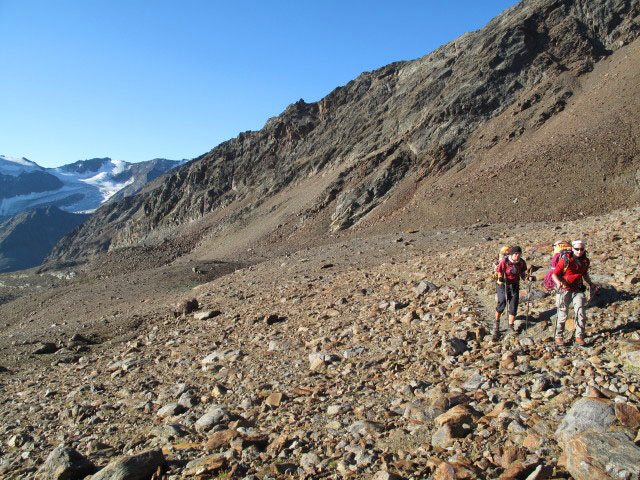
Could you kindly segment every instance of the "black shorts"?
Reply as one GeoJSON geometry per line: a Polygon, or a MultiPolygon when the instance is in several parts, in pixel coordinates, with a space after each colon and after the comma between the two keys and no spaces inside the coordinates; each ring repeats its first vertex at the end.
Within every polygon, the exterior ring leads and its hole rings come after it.
{"type": "Polygon", "coordinates": [[[497,293],[498,301],[496,309],[497,313],[502,313],[504,310],[508,300],[509,306],[509,314],[515,316],[517,315],[519,300],[519,283],[506,285],[506,299],[505,296],[505,285],[498,284],[496,289],[497,293]]]}

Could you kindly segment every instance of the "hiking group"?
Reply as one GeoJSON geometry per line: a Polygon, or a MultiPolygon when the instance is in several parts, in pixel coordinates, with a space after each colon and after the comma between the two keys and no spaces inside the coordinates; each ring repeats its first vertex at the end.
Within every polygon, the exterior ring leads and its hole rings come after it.
{"type": "MultiPolygon", "coordinates": [[[[556,298],[557,316],[554,334],[554,340],[557,346],[565,346],[565,327],[569,308],[572,304],[575,314],[575,344],[584,346],[586,319],[585,311],[587,303],[585,282],[589,286],[592,296],[600,288],[591,281],[588,271],[590,264],[585,248],[585,241],[575,240],[570,244],[564,240],[554,243],[554,252],[551,263],[551,268],[546,275],[543,283],[547,290],[556,289],[556,298]]],[[[493,340],[498,340],[500,335],[500,317],[508,304],[508,325],[507,332],[511,334],[515,333],[515,324],[520,298],[520,281],[525,279],[530,282],[536,280],[532,274],[536,267],[528,267],[522,256],[522,249],[518,246],[501,248],[498,260],[494,265],[496,283],[496,312],[492,335],[493,340]]],[[[531,297],[531,286],[526,294],[531,297]]]]}

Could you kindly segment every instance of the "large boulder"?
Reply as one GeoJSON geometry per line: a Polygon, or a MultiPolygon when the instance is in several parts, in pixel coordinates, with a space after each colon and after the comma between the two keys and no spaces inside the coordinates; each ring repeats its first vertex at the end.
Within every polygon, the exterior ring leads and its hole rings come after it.
{"type": "Polygon", "coordinates": [[[150,450],[137,455],[121,457],[113,461],[91,478],[94,480],[148,480],[156,472],[157,468],[165,463],[165,459],[161,450],[150,450]]]}
{"type": "Polygon", "coordinates": [[[73,449],[61,444],[51,452],[42,466],[38,469],[37,478],[43,480],[70,480],[81,479],[94,472],[96,468],[94,464],[80,453],[73,449]]]}
{"type": "Polygon", "coordinates": [[[575,480],[640,480],[640,448],[630,441],[624,433],[604,433],[586,432],[570,437],[565,443],[566,468],[575,480]]]}
{"type": "Polygon", "coordinates": [[[561,443],[573,436],[587,431],[600,432],[607,432],[616,422],[615,404],[611,401],[606,399],[586,397],[579,400],[573,405],[558,427],[555,433],[556,440],[561,443]]]}

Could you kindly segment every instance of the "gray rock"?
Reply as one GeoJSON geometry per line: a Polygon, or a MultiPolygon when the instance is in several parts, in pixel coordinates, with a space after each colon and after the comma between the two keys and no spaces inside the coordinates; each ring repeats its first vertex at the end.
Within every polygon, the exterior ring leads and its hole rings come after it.
{"type": "Polygon", "coordinates": [[[37,472],[37,478],[43,480],[68,480],[81,479],[95,472],[96,468],[92,462],[74,449],[66,447],[62,443],[52,451],[37,472]]]}
{"type": "Polygon", "coordinates": [[[187,409],[182,405],[177,403],[173,403],[163,407],[157,412],[157,416],[162,417],[160,418],[178,415],[182,413],[187,409]]]}
{"type": "Polygon", "coordinates": [[[444,340],[442,347],[442,351],[444,355],[451,356],[458,356],[468,350],[467,343],[463,340],[459,338],[454,337],[444,340]]]}
{"type": "Polygon", "coordinates": [[[207,432],[217,425],[227,423],[230,418],[229,412],[223,407],[219,405],[213,405],[207,412],[207,413],[197,420],[194,426],[197,432],[207,432]]]}
{"type": "Polygon", "coordinates": [[[627,363],[633,367],[638,368],[640,368],[640,351],[632,351],[634,352],[629,352],[625,355],[625,359],[627,363]]]}
{"type": "Polygon", "coordinates": [[[383,426],[379,423],[367,420],[361,420],[357,421],[348,427],[349,432],[358,434],[362,435],[377,432],[382,431],[383,426]]]}
{"type": "Polygon", "coordinates": [[[314,452],[310,452],[302,455],[300,459],[300,465],[305,472],[313,472],[317,466],[321,461],[320,457],[314,452]]]}
{"type": "Polygon", "coordinates": [[[165,459],[161,450],[150,450],[137,455],[121,457],[111,462],[104,468],[94,475],[91,480],[147,480],[154,474],[158,467],[165,463],[165,459]]]}
{"type": "Polygon", "coordinates": [[[14,448],[19,448],[23,446],[28,442],[33,441],[33,437],[26,433],[21,432],[11,436],[7,442],[7,446],[14,448]]]}
{"type": "Polygon", "coordinates": [[[444,449],[450,446],[461,436],[455,427],[449,424],[445,424],[436,430],[433,434],[431,439],[431,443],[434,447],[444,449]]]}
{"type": "Polygon", "coordinates": [[[614,403],[605,399],[587,397],[578,400],[571,408],[556,430],[555,436],[559,443],[565,442],[568,438],[577,434],[589,431],[596,432],[605,432],[616,422],[615,407],[614,403]]]}
{"type": "Polygon", "coordinates": [[[196,406],[199,402],[197,395],[190,391],[186,391],[179,396],[178,404],[188,409],[196,406]]]}
{"type": "Polygon", "coordinates": [[[45,342],[47,343],[41,343],[37,345],[33,352],[35,354],[50,354],[55,353],[58,349],[58,348],[55,344],[50,342],[45,342]]]}
{"type": "Polygon", "coordinates": [[[352,348],[346,349],[343,353],[343,358],[347,359],[355,357],[359,355],[360,355],[366,351],[366,348],[363,346],[358,346],[352,348]]]}
{"type": "Polygon", "coordinates": [[[425,406],[411,404],[406,407],[403,412],[403,417],[409,420],[413,420],[425,423],[432,423],[435,419],[435,418],[444,413],[444,410],[431,406],[425,406]]]}
{"type": "Polygon", "coordinates": [[[150,433],[155,436],[163,439],[168,440],[172,438],[177,438],[185,436],[190,432],[186,428],[178,424],[171,423],[153,428],[150,433]]]}
{"type": "Polygon", "coordinates": [[[421,296],[427,293],[437,290],[438,288],[435,284],[425,281],[421,281],[417,286],[413,288],[414,293],[419,296],[421,296]]]}
{"type": "Polygon", "coordinates": [[[632,442],[622,433],[601,433],[587,432],[570,437],[565,444],[565,452],[567,469],[575,480],[618,479],[623,480],[640,479],[640,448],[632,442]]]}
{"type": "Polygon", "coordinates": [[[225,358],[224,354],[218,351],[214,351],[203,359],[201,361],[201,365],[202,363],[203,367],[211,364],[215,364],[216,363],[224,360],[225,358]]]}
{"type": "Polygon", "coordinates": [[[462,386],[463,388],[467,390],[476,390],[481,387],[484,382],[485,382],[485,378],[481,375],[477,373],[472,375],[471,376],[462,386]]]}
{"type": "Polygon", "coordinates": [[[221,312],[216,310],[205,310],[200,312],[194,313],[194,319],[197,320],[206,320],[218,316],[222,313],[221,312]]]}

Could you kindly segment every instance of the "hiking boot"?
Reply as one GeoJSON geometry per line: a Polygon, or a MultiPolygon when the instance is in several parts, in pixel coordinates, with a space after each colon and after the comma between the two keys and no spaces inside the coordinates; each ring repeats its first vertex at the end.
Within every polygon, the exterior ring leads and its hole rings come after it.
{"type": "Polygon", "coordinates": [[[495,328],[493,328],[491,334],[492,334],[491,339],[494,341],[498,341],[500,338],[500,333],[499,329],[495,328]]]}
{"type": "Polygon", "coordinates": [[[563,338],[561,337],[555,337],[555,344],[558,346],[565,346],[565,343],[563,338]]]}
{"type": "Polygon", "coordinates": [[[585,344],[585,339],[584,341],[583,337],[576,337],[575,340],[576,345],[580,346],[584,346],[585,344]]]}
{"type": "Polygon", "coordinates": [[[507,334],[512,335],[514,335],[518,332],[516,332],[514,324],[510,324],[508,325],[507,334]]]}

